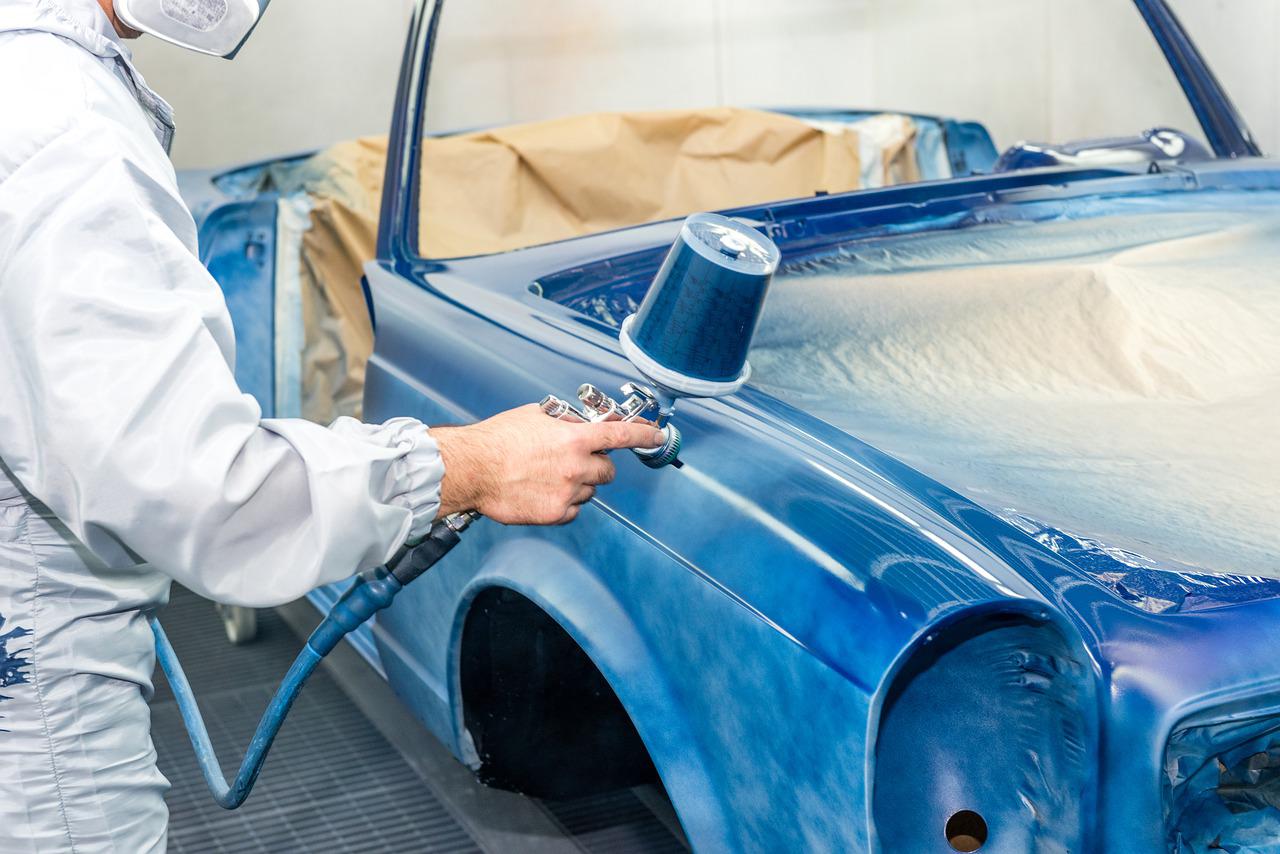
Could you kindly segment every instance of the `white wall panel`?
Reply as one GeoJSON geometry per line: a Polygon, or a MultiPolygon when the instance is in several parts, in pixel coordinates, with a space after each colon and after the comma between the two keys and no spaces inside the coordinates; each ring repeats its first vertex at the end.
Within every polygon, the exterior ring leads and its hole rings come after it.
{"type": "MultiPolygon", "coordinates": [[[[537,0],[449,0],[429,101],[432,129],[468,127],[598,110],[701,106],[716,104],[868,107],[925,112],[985,120],[1000,147],[1021,139],[1056,140],[1134,132],[1159,123],[1199,131],[1158,49],[1129,0],[537,0]]],[[[277,0],[241,57],[232,63],[200,57],[145,39],[137,45],[139,66],[178,111],[179,129],[174,155],[179,166],[217,165],[307,148],[358,135],[387,131],[411,0],[277,0]]],[[[1280,135],[1280,0],[1174,0],[1177,9],[1267,149],[1276,150],[1280,135]]]]}
{"type": "Polygon", "coordinates": [[[1184,24],[1193,35],[1198,46],[1252,128],[1265,152],[1280,151],[1280,50],[1280,0],[1175,0],[1171,4],[1184,24]]]}
{"type": "Polygon", "coordinates": [[[1001,148],[1021,138],[1043,138],[1048,131],[1049,107],[1048,98],[1047,0],[898,0],[894,2],[876,2],[875,75],[878,107],[984,121],[1001,148]]]}
{"type": "Polygon", "coordinates": [[[601,110],[705,106],[718,100],[714,6],[710,0],[646,0],[642,3],[604,2],[597,0],[539,0],[534,4],[505,0],[456,0],[446,5],[429,96],[429,128],[442,129],[525,120],[601,110]]]}
{"type": "Polygon", "coordinates": [[[1049,139],[1062,140],[1134,133],[1158,125],[1173,126],[1198,135],[1199,127],[1158,46],[1131,2],[1124,0],[1074,0],[1070,3],[1050,2],[1048,46],[1052,58],[1050,100],[1052,106],[1049,139]]]}
{"type": "Polygon", "coordinates": [[[721,102],[737,106],[787,106],[850,107],[872,102],[875,91],[872,33],[874,0],[793,0],[787,4],[769,0],[721,0],[713,5],[719,18],[721,102]]]}
{"type": "Polygon", "coordinates": [[[279,0],[273,3],[257,31],[234,62],[198,55],[146,37],[133,43],[137,64],[149,83],[173,104],[179,125],[172,156],[179,167],[221,165],[311,148],[356,135],[387,132],[412,0],[279,0]]]}

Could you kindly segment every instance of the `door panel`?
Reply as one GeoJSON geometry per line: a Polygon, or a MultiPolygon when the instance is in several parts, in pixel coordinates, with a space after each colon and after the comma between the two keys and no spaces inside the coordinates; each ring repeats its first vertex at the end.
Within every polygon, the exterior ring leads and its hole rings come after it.
{"type": "Polygon", "coordinates": [[[223,290],[234,325],[236,344],[235,376],[239,387],[258,401],[266,418],[274,415],[275,387],[274,352],[274,293],[276,201],[273,196],[227,204],[212,212],[200,227],[199,242],[201,259],[223,290]]]}

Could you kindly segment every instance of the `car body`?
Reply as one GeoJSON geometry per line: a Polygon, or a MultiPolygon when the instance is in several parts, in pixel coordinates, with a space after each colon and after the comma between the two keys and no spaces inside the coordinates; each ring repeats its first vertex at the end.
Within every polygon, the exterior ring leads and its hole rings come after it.
{"type": "MultiPolygon", "coordinates": [[[[982,851],[1200,851],[1237,833],[1245,851],[1280,850],[1265,841],[1273,806],[1263,796],[1222,800],[1234,757],[1267,756],[1280,725],[1280,583],[1258,573],[1226,574],[1126,563],[1059,531],[1018,524],[861,437],[758,387],[722,399],[680,401],[675,419],[684,435],[683,468],[654,471],[620,454],[617,477],[569,527],[544,529],[475,524],[457,550],[352,641],[430,730],[489,782],[538,795],[562,796],[659,778],[697,850],[946,851],[978,836],[982,851]]],[[[376,253],[364,270],[376,340],[363,394],[366,420],[410,415],[432,424],[466,422],[589,382],[609,390],[639,378],[620,350],[616,326],[582,308],[590,298],[638,300],[680,227],[678,220],[654,223],[503,253],[447,260],[418,258],[417,181],[425,87],[441,5],[423,1],[412,20],[390,142],[376,253]]],[[[1075,145],[1020,146],[997,159],[981,125],[940,120],[951,173],[934,181],[771,203],[727,212],[766,231],[793,265],[855,241],[864,253],[884,240],[1081,219],[1100,223],[1140,202],[1146,209],[1280,210],[1280,165],[1265,158],[1174,16],[1161,0],[1137,0],[1200,119],[1208,145],[1167,150],[1177,130],[1075,145]]],[[[276,196],[248,191],[253,166],[220,176],[186,174],[183,184],[201,225],[201,254],[227,293],[238,336],[237,377],[268,414],[284,414],[276,364],[276,196]]],[[[1235,790],[1265,788],[1268,764],[1255,761],[1235,790]]],[[[341,590],[325,588],[311,598],[323,610],[341,590]]]]}

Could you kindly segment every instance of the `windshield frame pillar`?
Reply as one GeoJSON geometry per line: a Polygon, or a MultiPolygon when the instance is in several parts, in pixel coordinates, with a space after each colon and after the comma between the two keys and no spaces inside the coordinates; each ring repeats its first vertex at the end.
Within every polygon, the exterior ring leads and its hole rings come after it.
{"type": "Polygon", "coordinates": [[[1214,153],[1221,158],[1257,157],[1262,154],[1252,132],[1182,25],[1165,0],[1133,0],[1165,56],[1193,110],[1214,153]]]}

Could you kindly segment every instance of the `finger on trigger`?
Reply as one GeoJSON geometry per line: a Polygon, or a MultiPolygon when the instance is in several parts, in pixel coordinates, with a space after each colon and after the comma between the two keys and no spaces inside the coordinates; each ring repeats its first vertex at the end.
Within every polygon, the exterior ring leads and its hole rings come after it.
{"type": "Polygon", "coordinates": [[[666,440],[662,432],[654,427],[631,422],[613,421],[594,424],[593,450],[607,450],[629,448],[650,448],[659,446],[666,440]]]}

